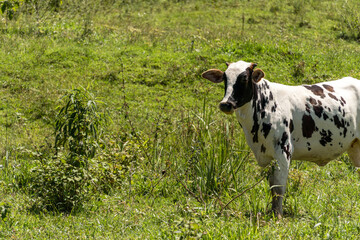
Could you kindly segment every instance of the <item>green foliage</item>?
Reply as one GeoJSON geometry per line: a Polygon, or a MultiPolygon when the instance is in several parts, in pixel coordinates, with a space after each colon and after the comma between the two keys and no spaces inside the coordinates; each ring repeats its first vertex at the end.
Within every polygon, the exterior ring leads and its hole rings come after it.
{"type": "Polygon", "coordinates": [[[126,169],[123,169],[122,165],[106,162],[107,161],[92,160],[90,164],[89,173],[91,177],[90,182],[92,186],[92,194],[111,194],[114,189],[119,189],[125,179],[125,175],[126,169]]]}
{"type": "Polygon", "coordinates": [[[90,198],[104,193],[109,195],[115,189],[120,186],[124,179],[124,171],[121,166],[114,164],[97,160],[90,160],[90,162],[85,158],[80,156],[72,157],[69,161],[70,156],[45,159],[41,161],[36,161],[36,166],[30,169],[29,173],[25,171],[18,173],[16,178],[17,184],[22,190],[30,195],[30,210],[37,213],[44,212],[63,212],[68,213],[81,210],[90,198]],[[79,163],[81,166],[74,166],[73,162],[79,163]],[[84,169],[85,162],[90,166],[84,169]]]}
{"type": "Polygon", "coordinates": [[[1,12],[3,15],[4,13],[7,19],[12,20],[14,16],[15,12],[16,12],[20,5],[23,1],[24,0],[18,0],[20,1],[14,0],[6,0],[4,1],[0,1],[0,6],[1,12]]]}
{"type": "MultiPolygon", "coordinates": [[[[81,208],[85,201],[90,198],[90,174],[86,169],[73,166],[74,165],[68,164],[68,159],[62,158],[55,159],[49,159],[41,164],[31,169],[31,174],[27,188],[32,198],[31,201],[31,210],[37,212],[51,211],[60,212],[71,212],[80,208],[81,208]]],[[[77,158],[77,162],[81,162],[85,160],[77,158]]]]}
{"type": "Polygon", "coordinates": [[[87,89],[79,88],[81,89],[74,89],[66,93],[62,98],[62,105],[58,106],[59,111],[56,117],[55,134],[55,149],[63,148],[69,152],[71,156],[83,156],[87,158],[91,158],[94,157],[103,133],[105,124],[107,119],[105,114],[100,112],[98,108],[98,104],[102,103],[95,98],[87,89]]]}
{"type": "Polygon", "coordinates": [[[11,205],[9,203],[1,202],[0,203],[0,210],[1,220],[3,221],[7,221],[9,217],[9,215],[11,211],[11,205]]]}
{"type": "Polygon", "coordinates": [[[341,32],[340,35],[341,38],[359,41],[360,39],[360,5],[358,1],[345,1],[342,6],[338,9],[338,16],[340,19],[339,24],[341,32]]]}

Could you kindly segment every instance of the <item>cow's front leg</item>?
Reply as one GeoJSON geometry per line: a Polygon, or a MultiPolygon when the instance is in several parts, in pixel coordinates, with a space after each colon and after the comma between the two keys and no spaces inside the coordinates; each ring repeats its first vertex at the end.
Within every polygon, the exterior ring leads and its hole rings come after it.
{"type": "Polygon", "coordinates": [[[275,215],[276,216],[280,218],[283,214],[283,210],[282,206],[283,198],[285,193],[287,180],[289,171],[290,160],[287,159],[283,156],[279,158],[279,159],[275,161],[275,163],[270,171],[269,178],[269,182],[272,195],[272,210],[275,215]]]}

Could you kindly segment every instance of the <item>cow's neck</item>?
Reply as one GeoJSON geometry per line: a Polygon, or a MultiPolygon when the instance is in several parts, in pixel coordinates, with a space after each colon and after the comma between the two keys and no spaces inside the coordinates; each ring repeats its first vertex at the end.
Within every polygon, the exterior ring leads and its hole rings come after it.
{"type": "Polygon", "coordinates": [[[245,104],[241,107],[235,110],[236,115],[237,119],[242,127],[242,128],[251,130],[252,125],[251,121],[253,117],[253,113],[254,113],[252,106],[252,101],[249,102],[245,104]]]}
{"type": "Polygon", "coordinates": [[[239,122],[243,129],[245,134],[248,139],[255,143],[258,142],[260,123],[263,119],[268,118],[270,113],[276,111],[277,105],[274,98],[268,81],[265,79],[253,85],[253,95],[252,99],[241,107],[236,110],[236,115],[239,122]]]}

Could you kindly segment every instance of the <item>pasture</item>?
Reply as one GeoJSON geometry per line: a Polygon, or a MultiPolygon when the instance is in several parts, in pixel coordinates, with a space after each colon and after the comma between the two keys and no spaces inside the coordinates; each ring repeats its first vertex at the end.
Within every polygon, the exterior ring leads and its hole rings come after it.
{"type": "Polygon", "coordinates": [[[234,115],[224,115],[217,107],[224,94],[223,84],[214,85],[201,77],[201,73],[210,68],[226,69],[226,63],[241,60],[257,63],[264,72],[266,80],[290,85],[311,84],[350,76],[360,79],[360,5],[358,1],[286,0],[230,1],[180,0],[70,0],[58,1],[30,0],[26,1],[0,1],[13,4],[9,8],[1,7],[0,39],[0,239],[357,239],[360,233],[360,174],[350,163],[346,154],[322,167],[306,162],[292,162],[284,205],[284,217],[280,220],[272,216],[270,191],[266,178],[266,170],[257,165],[234,115]]]}

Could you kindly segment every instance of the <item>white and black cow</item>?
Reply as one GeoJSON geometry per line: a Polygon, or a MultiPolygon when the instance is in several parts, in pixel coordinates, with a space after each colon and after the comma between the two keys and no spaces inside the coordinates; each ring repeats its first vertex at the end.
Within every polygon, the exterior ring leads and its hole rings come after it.
{"type": "Polygon", "coordinates": [[[235,112],[238,120],[244,131],[247,142],[254,154],[259,165],[263,167],[269,165],[275,158],[277,165],[270,174],[269,181],[272,194],[272,209],[276,215],[282,215],[282,202],[286,187],[290,163],[291,159],[311,161],[321,166],[338,157],[346,151],[355,166],[360,168],[360,80],[349,77],[334,81],[320,83],[312,85],[290,86],[270,82],[264,78],[264,72],[260,69],[255,69],[257,64],[241,61],[229,64],[226,72],[216,69],[211,69],[203,73],[203,77],[215,83],[225,82],[225,96],[219,105],[220,110],[228,114],[235,112]]]}

